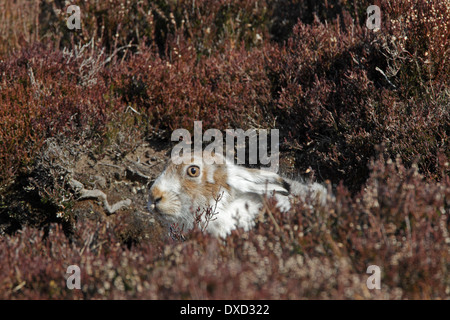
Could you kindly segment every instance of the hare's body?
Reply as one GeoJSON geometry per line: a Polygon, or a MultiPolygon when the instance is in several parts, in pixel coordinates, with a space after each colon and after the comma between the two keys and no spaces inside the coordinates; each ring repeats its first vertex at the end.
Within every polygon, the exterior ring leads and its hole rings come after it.
{"type": "Polygon", "coordinates": [[[233,229],[242,228],[247,231],[254,225],[256,217],[262,208],[264,196],[275,196],[280,211],[288,211],[291,207],[291,196],[300,196],[302,200],[311,199],[316,199],[323,203],[326,199],[326,188],[316,183],[310,185],[284,178],[273,172],[242,167],[229,162],[221,156],[215,156],[213,165],[201,158],[190,157],[181,164],[175,164],[170,160],[164,171],[156,180],[150,190],[149,205],[149,210],[159,216],[164,223],[171,224],[176,223],[185,230],[191,229],[195,221],[196,212],[203,213],[202,219],[208,219],[207,223],[203,220],[207,232],[220,237],[226,237],[233,229]],[[214,214],[208,218],[204,211],[214,214]]]}

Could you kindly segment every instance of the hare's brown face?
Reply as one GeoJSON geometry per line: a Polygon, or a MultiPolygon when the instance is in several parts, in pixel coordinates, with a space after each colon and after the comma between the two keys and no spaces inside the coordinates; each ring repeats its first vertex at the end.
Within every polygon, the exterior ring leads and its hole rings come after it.
{"type": "Polygon", "coordinates": [[[185,217],[193,211],[206,206],[210,204],[210,199],[214,199],[220,191],[220,188],[227,185],[226,179],[227,177],[225,165],[215,164],[211,165],[205,164],[202,159],[190,159],[179,165],[170,161],[165,169],[155,181],[150,190],[148,206],[149,211],[156,214],[173,221],[177,221],[181,217],[185,217]]]}

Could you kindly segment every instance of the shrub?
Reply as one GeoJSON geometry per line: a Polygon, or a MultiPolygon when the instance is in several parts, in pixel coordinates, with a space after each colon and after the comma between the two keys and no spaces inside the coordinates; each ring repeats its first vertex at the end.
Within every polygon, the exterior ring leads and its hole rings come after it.
{"type": "MultiPolygon", "coordinates": [[[[348,298],[387,299],[447,298],[450,287],[448,264],[450,189],[449,147],[450,123],[449,102],[448,1],[379,1],[382,17],[381,30],[368,30],[365,25],[367,2],[329,1],[321,3],[299,0],[231,1],[227,0],[139,1],[73,1],[82,11],[82,30],[72,32],[66,28],[66,4],[61,1],[41,1],[30,7],[28,0],[0,3],[2,18],[0,25],[0,229],[0,298],[47,298],[254,299],[348,298]],[[197,230],[168,239],[156,223],[153,234],[148,236],[150,222],[132,210],[107,217],[90,215],[92,210],[81,206],[74,210],[75,198],[68,185],[70,160],[60,149],[49,152],[53,140],[97,161],[112,152],[114,161],[124,161],[145,141],[162,152],[168,149],[169,132],[180,127],[192,129],[194,119],[203,121],[203,128],[278,128],[281,134],[281,159],[293,174],[307,173],[321,181],[330,180],[336,199],[322,208],[307,208],[299,199],[289,214],[278,213],[274,203],[268,203],[256,228],[246,233],[239,229],[223,242],[197,230]],[[65,276],[68,265],[79,265],[82,272],[82,290],[66,290],[65,276]],[[382,268],[382,290],[368,291],[366,268],[374,263],[382,268]]],[[[139,203],[144,201],[134,188],[139,203]]]]}
{"type": "Polygon", "coordinates": [[[52,225],[46,237],[42,231],[27,227],[16,235],[3,237],[0,241],[0,257],[3,262],[0,286],[2,298],[62,298],[91,299],[95,298],[206,299],[289,299],[311,298],[326,299],[363,298],[408,299],[445,297],[450,287],[448,243],[450,242],[447,217],[450,206],[450,181],[447,176],[441,183],[429,183],[417,171],[417,167],[406,169],[399,159],[395,161],[379,159],[371,165],[372,173],[364,190],[354,197],[342,186],[338,188],[334,202],[329,201],[325,209],[307,208],[300,200],[291,212],[284,214],[277,211],[273,203],[268,203],[269,210],[254,230],[247,233],[237,230],[225,241],[213,238],[197,229],[187,234],[184,241],[163,239],[152,242],[144,241],[128,247],[122,242],[130,227],[125,215],[119,215],[110,220],[101,222],[88,219],[79,220],[70,242],[58,225],[52,225]],[[67,266],[75,264],[81,268],[82,290],[68,290],[65,283],[67,266]],[[382,271],[381,290],[368,291],[366,285],[368,265],[379,265],[382,271]]]}
{"type": "MultiPolygon", "coordinates": [[[[78,140],[90,138],[96,134],[101,134],[104,125],[111,111],[119,107],[112,104],[111,97],[107,97],[108,89],[101,73],[85,73],[84,67],[90,62],[91,57],[75,58],[59,51],[54,51],[42,45],[36,45],[1,62],[0,66],[2,91],[0,97],[0,118],[2,122],[2,130],[0,134],[0,163],[2,184],[12,178],[20,169],[30,165],[37,152],[46,138],[59,134],[69,135],[78,140]]],[[[102,64],[106,58],[101,61],[94,61],[98,64],[102,64]]],[[[91,63],[88,68],[95,68],[91,63]]]]}
{"type": "Polygon", "coordinates": [[[341,180],[355,192],[370,174],[367,168],[368,160],[375,155],[375,146],[381,144],[385,146],[384,152],[392,158],[399,154],[405,163],[410,165],[418,157],[421,172],[432,173],[436,170],[438,153],[444,153],[448,156],[448,139],[450,119],[446,86],[448,74],[442,71],[440,66],[449,64],[447,55],[444,51],[446,40],[435,26],[434,22],[442,21],[442,29],[446,29],[449,21],[444,21],[441,12],[448,10],[448,5],[436,2],[429,4],[422,3],[415,10],[406,11],[406,24],[393,19],[399,16],[403,9],[382,3],[383,27],[379,32],[373,32],[355,23],[346,11],[331,24],[316,21],[309,25],[299,21],[287,43],[271,50],[268,72],[271,80],[274,100],[271,108],[277,119],[276,126],[289,129],[284,132],[287,148],[297,152],[296,166],[304,171],[311,165],[323,177],[337,183],[341,180]],[[434,67],[427,56],[432,54],[428,50],[439,56],[434,67]],[[420,20],[413,17],[418,11],[424,17],[420,20]],[[407,48],[416,48],[414,54],[410,53],[407,48]],[[423,39],[422,34],[429,34],[431,38],[423,39]]]}

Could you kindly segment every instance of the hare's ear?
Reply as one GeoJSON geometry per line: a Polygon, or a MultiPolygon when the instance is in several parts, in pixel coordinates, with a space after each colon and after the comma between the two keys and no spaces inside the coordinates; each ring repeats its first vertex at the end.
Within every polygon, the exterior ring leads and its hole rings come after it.
{"type": "Polygon", "coordinates": [[[260,194],[271,194],[274,190],[276,194],[288,195],[290,191],[290,185],[276,173],[264,170],[250,169],[233,165],[228,167],[228,183],[231,187],[244,193],[248,192],[260,194]]]}

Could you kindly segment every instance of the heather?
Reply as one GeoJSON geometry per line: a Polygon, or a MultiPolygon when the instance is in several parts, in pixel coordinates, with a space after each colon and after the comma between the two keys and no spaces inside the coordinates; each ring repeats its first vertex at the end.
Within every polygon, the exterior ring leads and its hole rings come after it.
{"type": "Polygon", "coordinates": [[[0,46],[0,251],[0,296],[4,299],[329,299],[447,299],[450,293],[449,259],[450,157],[449,21],[450,1],[378,1],[382,13],[380,30],[370,30],[365,25],[367,2],[328,1],[321,4],[298,0],[180,1],[72,1],[81,8],[82,30],[68,30],[65,1],[1,1],[0,46]],[[171,153],[170,133],[176,128],[192,129],[194,120],[201,120],[204,128],[280,129],[281,172],[325,183],[335,196],[324,208],[305,206],[299,199],[288,214],[279,213],[272,201],[268,201],[254,230],[249,232],[237,231],[225,240],[215,239],[198,229],[185,233],[175,228],[169,235],[146,210],[147,191],[171,153]],[[66,288],[67,266],[80,265],[82,290],[70,290],[66,288]],[[366,285],[368,265],[378,265],[381,269],[381,290],[369,290],[366,285]],[[106,209],[129,198],[131,204],[114,212],[106,209]],[[80,190],[95,190],[101,196],[81,199],[80,190]]]}

